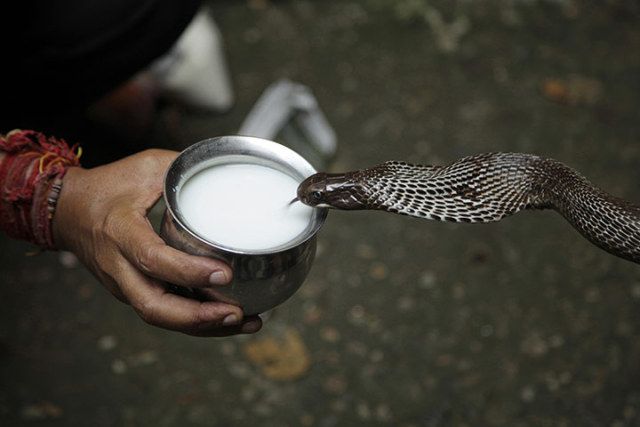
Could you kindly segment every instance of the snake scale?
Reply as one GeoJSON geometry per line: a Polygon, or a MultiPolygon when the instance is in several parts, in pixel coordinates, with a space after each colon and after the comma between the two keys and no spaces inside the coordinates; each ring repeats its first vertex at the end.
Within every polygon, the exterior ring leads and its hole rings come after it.
{"type": "Polygon", "coordinates": [[[463,158],[445,166],[419,165],[396,161],[389,161],[370,168],[338,174],[318,173],[309,177],[300,184],[296,198],[307,205],[347,210],[378,210],[432,220],[477,223],[494,222],[525,209],[554,209],[585,237],[595,245],[621,258],[640,263],[640,206],[613,196],[596,187],[575,170],[558,161],[529,154],[513,153],[486,153],[463,158]]]}

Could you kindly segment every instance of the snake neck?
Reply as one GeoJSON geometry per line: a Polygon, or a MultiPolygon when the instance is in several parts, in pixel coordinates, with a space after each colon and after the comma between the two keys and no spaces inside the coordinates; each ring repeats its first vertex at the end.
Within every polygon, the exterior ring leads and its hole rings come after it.
{"type": "Polygon", "coordinates": [[[548,206],[550,201],[546,192],[542,191],[547,181],[538,171],[543,169],[544,160],[537,156],[522,154],[498,153],[489,153],[463,158],[447,166],[426,166],[393,161],[382,164],[373,168],[355,172],[353,179],[362,188],[359,194],[365,199],[360,201],[370,209],[375,209],[412,216],[438,220],[460,222],[487,222],[496,221],[528,207],[544,208],[548,206]]]}
{"type": "Polygon", "coordinates": [[[354,192],[359,206],[422,218],[459,222],[494,222],[522,210],[551,208],[559,212],[584,236],[594,244],[618,256],[636,262],[640,262],[640,207],[610,195],[594,186],[585,178],[574,170],[557,161],[527,154],[511,153],[489,153],[464,158],[446,166],[424,166],[392,161],[369,169],[354,172],[348,178],[358,191],[354,192]]]}

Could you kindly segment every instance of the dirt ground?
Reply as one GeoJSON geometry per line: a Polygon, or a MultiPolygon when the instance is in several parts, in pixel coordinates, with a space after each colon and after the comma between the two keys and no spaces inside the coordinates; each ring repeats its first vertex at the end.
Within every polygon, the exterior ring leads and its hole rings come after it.
{"type": "MultiPolygon", "coordinates": [[[[311,273],[299,292],[274,312],[260,333],[250,336],[203,340],[146,326],[130,308],[116,301],[73,257],[60,252],[28,257],[29,245],[0,238],[0,423],[4,426],[359,426],[640,426],[640,267],[596,249],[554,212],[526,212],[489,226],[444,224],[373,212],[331,212],[319,238],[319,253],[311,273]]],[[[469,154],[493,151],[531,152],[564,161],[613,194],[640,202],[640,7],[636,2],[555,0],[449,1],[444,0],[282,1],[214,1],[213,12],[224,38],[237,99],[233,110],[223,115],[191,114],[168,106],[163,119],[181,122],[179,136],[151,142],[179,149],[207,137],[234,133],[266,85],[285,77],[310,86],[338,135],[339,149],[332,170],[355,169],[392,159],[439,165],[469,154]]]]}

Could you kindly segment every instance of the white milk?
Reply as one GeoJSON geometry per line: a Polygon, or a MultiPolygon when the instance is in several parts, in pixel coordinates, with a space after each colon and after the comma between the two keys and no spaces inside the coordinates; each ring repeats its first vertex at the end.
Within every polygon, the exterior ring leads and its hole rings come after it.
{"type": "Polygon", "coordinates": [[[197,173],[182,186],[179,195],[180,209],[188,227],[205,240],[240,250],[265,250],[289,242],[303,232],[311,220],[313,209],[299,202],[289,205],[290,201],[295,197],[299,182],[290,176],[271,168],[253,164],[225,164],[209,168],[197,173]]]}

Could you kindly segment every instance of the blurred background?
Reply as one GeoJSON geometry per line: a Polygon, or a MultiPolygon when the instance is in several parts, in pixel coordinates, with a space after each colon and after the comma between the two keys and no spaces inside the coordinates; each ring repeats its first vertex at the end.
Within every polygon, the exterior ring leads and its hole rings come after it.
{"type": "MultiPolygon", "coordinates": [[[[492,225],[460,225],[423,221],[376,212],[331,212],[319,238],[319,253],[309,278],[297,294],[273,312],[257,335],[217,339],[195,338],[150,327],[114,298],[68,253],[46,253],[28,258],[31,246],[4,238],[0,239],[0,425],[104,426],[348,426],[363,425],[430,426],[640,426],[640,267],[596,249],[554,212],[526,212],[492,225]]],[[[266,86],[284,77],[310,86],[337,135],[338,153],[329,168],[336,171],[366,167],[391,159],[430,164],[444,164],[466,155],[492,151],[528,152],[555,158],[579,170],[595,184],[622,198],[640,201],[640,5],[631,1],[519,0],[471,1],[424,0],[300,1],[211,1],[213,16],[220,29],[235,97],[233,108],[225,114],[203,114],[166,103],[157,113],[155,133],[149,144],[178,150],[206,137],[234,134],[266,86]]]]}

